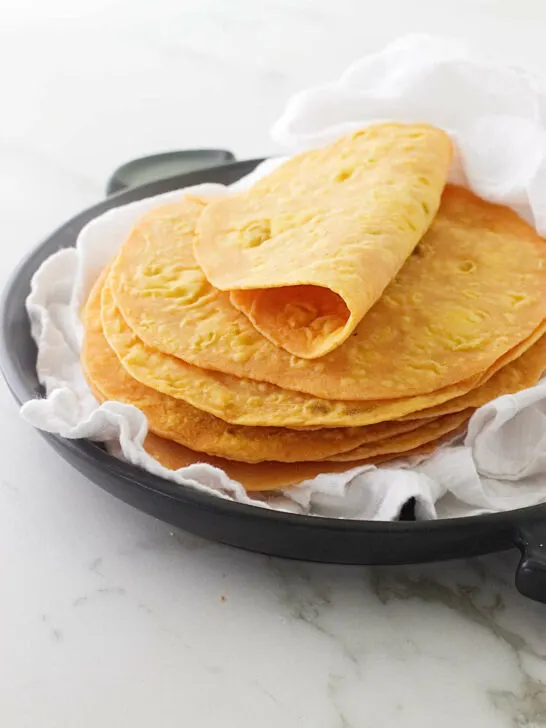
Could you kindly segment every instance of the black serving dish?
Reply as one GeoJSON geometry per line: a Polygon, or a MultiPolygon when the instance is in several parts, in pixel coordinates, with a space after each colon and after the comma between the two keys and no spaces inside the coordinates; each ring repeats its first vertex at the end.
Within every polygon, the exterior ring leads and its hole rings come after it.
{"type": "MultiPolygon", "coordinates": [[[[526,596],[546,603],[546,504],[497,514],[430,522],[407,520],[395,522],[369,522],[294,515],[239,504],[173,484],[108,455],[99,445],[86,441],[71,441],[51,434],[40,433],[62,457],[99,486],[129,504],[166,522],[206,538],[245,549],[288,558],[343,564],[401,564],[466,557],[518,547],[523,555],[515,576],[517,588],[526,596]]],[[[0,341],[0,365],[8,385],[19,404],[41,392],[35,369],[36,353],[24,305],[32,276],[43,261],[56,250],[74,245],[79,232],[86,223],[109,209],[153,195],[204,182],[230,184],[253,170],[260,160],[233,162],[157,181],[118,193],[77,215],[40,244],[19,266],[5,290],[2,303],[0,341]]]]}

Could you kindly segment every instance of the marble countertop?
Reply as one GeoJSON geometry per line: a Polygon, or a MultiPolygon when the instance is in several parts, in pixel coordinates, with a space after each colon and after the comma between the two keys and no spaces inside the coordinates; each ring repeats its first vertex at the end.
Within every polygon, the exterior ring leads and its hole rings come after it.
{"type": "MultiPolygon", "coordinates": [[[[173,529],[113,499],[70,468],[21,420],[4,383],[0,383],[0,722],[5,728],[215,727],[406,728],[440,725],[444,728],[536,728],[546,725],[546,607],[523,599],[513,588],[516,552],[445,564],[390,568],[341,567],[285,562],[212,544],[173,529]]],[[[243,158],[275,151],[267,132],[291,92],[336,76],[350,61],[404,33],[425,31],[463,38],[492,56],[546,73],[546,5],[538,0],[414,0],[350,1],[136,0],[3,0],[0,28],[0,218],[2,222],[0,281],[2,285],[21,256],[64,219],[102,197],[106,179],[117,165],[135,156],[176,148],[223,146],[243,158]]]]}

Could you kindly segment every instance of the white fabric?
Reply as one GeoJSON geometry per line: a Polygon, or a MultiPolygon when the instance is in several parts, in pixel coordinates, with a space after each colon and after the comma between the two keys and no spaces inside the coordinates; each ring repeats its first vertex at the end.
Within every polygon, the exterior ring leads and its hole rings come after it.
{"type": "MultiPolygon", "coordinates": [[[[106,442],[111,450],[130,461],[173,481],[262,507],[347,518],[389,520],[396,518],[403,504],[412,496],[417,502],[417,516],[426,520],[512,509],[546,501],[546,381],[524,392],[500,398],[479,409],[472,419],[464,442],[443,447],[427,460],[392,463],[385,468],[361,467],[342,474],[320,476],[289,489],[266,504],[248,497],[243,488],[217,469],[200,463],[173,473],[163,468],[141,448],[148,426],[142,411],[113,401],[99,406],[86,386],[78,360],[82,332],[77,313],[97,275],[115,253],[137,219],[150,208],[181,195],[179,191],[115,209],[90,222],[80,234],[76,248],[58,252],[42,265],[34,278],[27,305],[39,351],[37,368],[48,397],[24,404],[21,414],[36,427],[71,438],[85,437],[106,442]]],[[[546,95],[522,72],[486,66],[454,43],[426,37],[412,37],[394,43],[381,53],[365,58],[349,68],[339,81],[301,93],[291,100],[272,134],[291,152],[325,143],[345,131],[376,120],[426,121],[445,128],[456,143],[458,151],[451,178],[463,182],[484,198],[513,206],[546,235],[546,95]]],[[[235,187],[245,186],[283,160],[272,160],[235,187]]],[[[226,193],[222,186],[208,184],[197,189],[201,192],[226,193]]]]}

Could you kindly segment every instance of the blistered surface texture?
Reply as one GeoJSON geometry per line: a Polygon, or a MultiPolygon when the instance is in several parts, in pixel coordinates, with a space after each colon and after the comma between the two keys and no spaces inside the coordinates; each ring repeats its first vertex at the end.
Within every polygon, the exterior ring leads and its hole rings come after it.
{"type": "Polygon", "coordinates": [[[478,377],[434,394],[401,400],[372,403],[365,402],[324,400],[268,384],[198,368],[174,357],[166,355],[144,344],[127,325],[115,303],[108,283],[103,287],[101,316],[104,334],[110,346],[130,376],[150,388],[186,402],[202,410],[233,424],[268,426],[273,424],[285,427],[300,428],[358,426],[367,425],[395,419],[428,405],[438,403],[465,392],[480,381],[478,377]]]}
{"type": "Polygon", "coordinates": [[[192,251],[195,225],[204,205],[190,200],[168,206],[147,215],[134,229],[113,267],[111,281],[113,293],[126,321],[146,345],[200,367],[273,384],[327,399],[364,401],[402,398],[436,391],[479,375],[492,366],[497,359],[535,331],[546,317],[546,242],[510,210],[484,202],[462,188],[448,186],[444,192],[440,210],[430,228],[400,272],[345,343],[319,360],[300,359],[273,345],[230,303],[229,294],[212,289],[196,263],[192,251]]]}
{"type": "Polygon", "coordinates": [[[351,133],[328,146],[297,155],[255,184],[249,191],[214,201],[205,209],[199,221],[195,249],[196,257],[208,280],[218,289],[232,291],[231,300],[271,342],[303,358],[317,358],[344,342],[393,278],[428,228],[438,208],[451,161],[451,141],[443,131],[427,125],[379,124],[351,133]]]}
{"type": "MultiPolygon", "coordinates": [[[[184,402],[147,387],[130,377],[121,365],[103,334],[100,313],[100,299],[101,281],[91,294],[84,313],[85,336],[82,357],[83,368],[90,385],[105,398],[137,406],[146,414],[151,431],[198,451],[245,462],[257,462],[268,460],[287,462],[314,461],[364,445],[371,447],[374,442],[389,440],[390,447],[381,446],[377,454],[381,455],[412,448],[431,440],[427,421],[386,422],[366,427],[299,431],[276,427],[247,427],[229,424],[184,402]],[[422,431],[414,441],[400,440],[401,449],[397,449],[397,436],[414,430],[422,431]]],[[[374,457],[370,448],[365,454],[348,460],[374,457]]]]}
{"type": "MultiPolygon", "coordinates": [[[[477,408],[500,396],[515,393],[535,385],[546,370],[546,337],[543,333],[545,327],[543,325],[530,339],[537,339],[535,343],[514,361],[504,366],[486,381],[479,386],[465,394],[422,411],[412,413],[406,416],[409,419],[437,417],[468,408],[477,408]]],[[[500,364],[505,357],[499,360],[500,364]]]]}
{"type": "MultiPolygon", "coordinates": [[[[453,399],[472,391],[473,400],[484,397],[480,387],[498,370],[504,371],[512,360],[514,372],[508,369],[507,376],[501,375],[487,391],[483,402],[508,391],[518,391],[509,389],[512,383],[524,382],[525,375],[520,375],[518,358],[538,340],[546,327],[545,322],[527,339],[498,359],[487,372],[430,394],[394,400],[371,402],[324,400],[271,385],[204,370],[162,353],[144,344],[128,326],[116,306],[107,281],[103,289],[102,322],[108,342],[131,377],[151,388],[187,402],[200,409],[234,424],[301,428],[322,427],[352,427],[369,425],[403,417],[429,417],[427,409],[446,402],[445,414],[472,407],[473,403],[453,399]]],[[[542,348],[534,360],[534,370],[538,370],[544,360],[542,348]]]]}

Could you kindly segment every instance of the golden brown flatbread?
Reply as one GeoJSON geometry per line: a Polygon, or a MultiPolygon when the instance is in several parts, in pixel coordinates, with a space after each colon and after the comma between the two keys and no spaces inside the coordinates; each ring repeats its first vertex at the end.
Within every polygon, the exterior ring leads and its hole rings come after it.
{"type": "MultiPolygon", "coordinates": [[[[139,383],[128,375],[109,346],[102,331],[100,312],[100,294],[102,283],[100,279],[91,293],[83,314],[85,333],[82,354],[82,365],[89,384],[100,399],[119,401],[139,407],[147,417],[150,429],[159,435],[208,454],[246,462],[276,461],[287,462],[314,461],[381,440],[389,439],[391,452],[401,452],[396,447],[396,436],[414,430],[424,430],[414,441],[401,440],[401,449],[418,446],[438,436],[441,432],[427,429],[428,421],[387,422],[367,427],[298,431],[275,427],[247,427],[228,424],[209,414],[139,383]]],[[[366,457],[371,457],[371,451],[366,451],[366,457]]]]}
{"type": "Polygon", "coordinates": [[[388,437],[370,444],[363,444],[351,451],[337,454],[329,457],[328,460],[343,462],[377,457],[384,455],[397,456],[429,442],[435,442],[447,435],[460,430],[468,421],[475,410],[471,409],[466,409],[460,412],[452,413],[431,421],[419,428],[406,433],[396,435],[392,438],[388,437]]]}
{"type": "MultiPolygon", "coordinates": [[[[448,401],[472,390],[488,379],[499,368],[505,367],[510,361],[518,359],[543,333],[546,323],[530,337],[498,360],[488,372],[427,395],[380,402],[336,401],[320,399],[264,383],[251,381],[201,369],[174,357],[167,356],[147,346],[130,330],[116,306],[107,279],[102,292],[102,323],[105,336],[124,368],[132,378],[153,389],[185,402],[228,422],[241,425],[276,426],[294,428],[364,426],[400,418],[448,401]]],[[[450,413],[472,405],[450,407],[450,413]]],[[[502,393],[504,378],[496,383],[502,393]]]]}
{"type": "MultiPolygon", "coordinates": [[[[297,485],[322,473],[334,473],[345,472],[353,468],[373,463],[364,461],[353,463],[348,462],[342,463],[327,462],[315,463],[310,462],[298,463],[288,463],[268,462],[253,464],[242,463],[209,456],[191,450],[177,443],[149,433],[145,441],[144,446],[148,453],[166,467],[175,470],[197,463],[206,463],[221,469],[232,479],[242,484],[248,492],[257,493],[261,492],[265,493],[297,485]]],[[[431,453],[442,441],[426,444],[404,454],[404,457],[422,456],[431,453]]],[[[388,462],[398,456],[384,455],[373,459],[375,464],[388,462]]]]}
{"type": "Polygon", "coordinates": [[[468,408],[477,408],[500,396],[514,393],[535,385],[546,370],[546,336],[542,335],[528,350],[512,363],[505,366],[485,382],[476,388],[463,395],[421,411],[411,413],[401,419],[413,419],[439,417],[468,408]]]}
{"type": "MultiPolygon", "coordinates": [[[[440,209],[426,235],[393,281],[346,342],[320,359],[311,361],[290,355],[257,332],[246,317],[231,305],[228,294],[213,289],[197,265],[192,250],[195,227],[203,206],[188,199],[152,212],[137,225],[113,265],[110,281],[113,295],[129,327],[147,347],[203,369],[215,370],[245,380],[263,381],[325,399],[371,401],[408,398],[435,393],[467,381],[469,391],[500,358],[538,330],[546,318],[546,242],[512,211],[483,201],[461,188],[449,186],[444,192],[440,209]]],[[[242,424],[255,424],[257,420],[230,414],[231,396],[222,404],[225,393],[211,387],[205,398],[214,403],[214,414],[242,424]]],[[[413,411],[439,402],[423,400],[413,411]]],[[[298,417],[299,421],[285,424],[304,425],[312,420],[298,417]]]]}
{"type": "Polygon", "coordinates": [[[249,191],[212,201],[200,216],[194,250],[199,264],[210,283],[218,289],[231,292],[231,302],[248,317],[257,330],[275,344],[300,357],[315,358],[327,354],[347,339],[399,270],[429,226],[438,208],[450,165],[452,146],[449,137],[441,130],[428,125],[384,123],[370,126],[345,136],[330,145],[295,156],[256,183],[249,191]]]}

